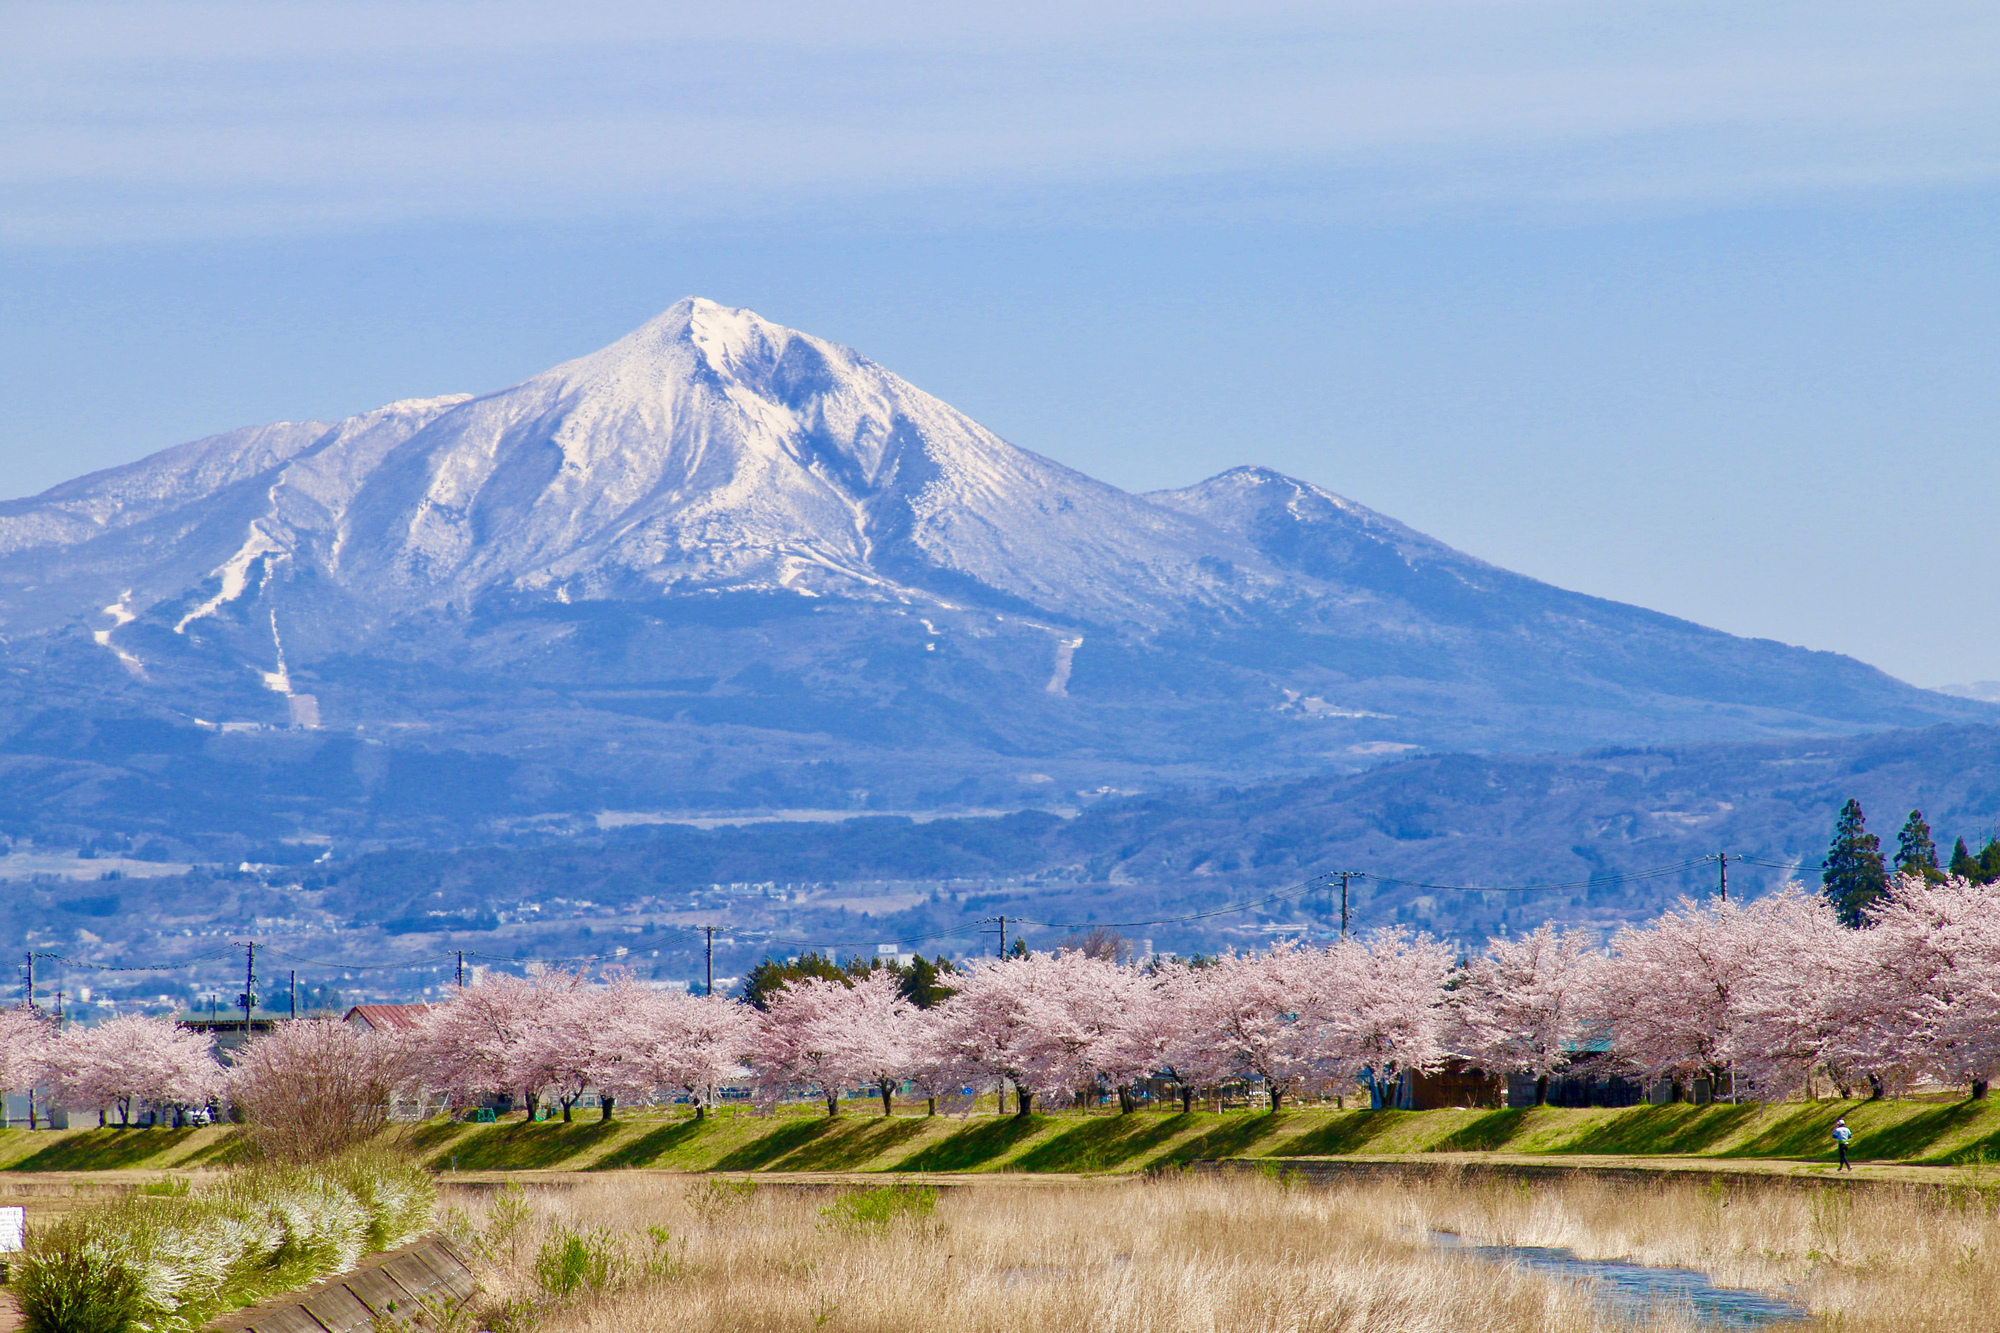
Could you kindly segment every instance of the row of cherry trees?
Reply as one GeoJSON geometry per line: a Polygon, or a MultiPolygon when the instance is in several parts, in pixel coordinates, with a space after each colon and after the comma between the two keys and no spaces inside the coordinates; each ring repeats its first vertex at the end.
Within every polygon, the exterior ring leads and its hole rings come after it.
{"type": "Polygon", "coordinates": [[[0,1089],[47,1089],[50,1105],[107,1109],[128,1125],[135,1110],[204,1107],[221,1099],[226,1093],[225,1071],[216,1062],[208,1036],[184,1029],[168,1020],[127,1014],[94,1026],[72,1025],[61,1029],[35,1011],[23,1007],[0,1011],[0,1089]]]}
{"type": "MultiPolygon", "coordinates": [[[[720,1086],[750,1084],[760,1098],[817,1097],[835,1114],[843,1091],[872,1086],[888,1102],[898,1086],[950,1105],[970,1086],[1010,1089],[1017,1113],[1116,1093],[1128,1110],[1134,1083],[1165,1077],[1189,1099],[1200,1089],[1254,1082],[1274,1106],[1301,1094],[1391,1088],[1406,1071],[1434,1070],[1450,1059],[1546,1081],[1582,1056],[1614,1071],[1677,1081],[1733,1075],[1737,1095],[1778,1100],[1825,1078],[1842,1092],[1892,1092],[1926,1080],[1983,1089],[2000,1059],[2000,885],[1902,878],[1861,930],[1846,928],[1826,900],[1792,886],[1751,903],[1687,901],[1644,926],[1622,929],[1603,948],[1584,934],[1547,926],[1465,958],[1443,942],[1396,927],[1321,948],[1295,942],[1217,960],[1123,965],[1074,950],[981,961],[945,978],[953,993],[928,1009],[909,1003],[892,972],[789,981],[761,1006],[653,989],[619,974],[597,983],[558,969],[489,979],[430,1009],[412,1032],[341,1036],[309,1043],[318,1077],[463,1104],[498,1091],[570,1111],[588,1089],[614,1103],[687,1098],[703,1113],[720,1086]]],[[[68,1105],[185,1105],[228,1094],[201,1038],[159,1020],[124,1018],[55,1036],[16,1010],[0,1022],[0,1086],[50,1083],[68,1105]]],[[[258,1039],[238,1066],[236,1100],[255,1100],[244,1079],[296,1077],[282,1032],[258,1039]]]]}

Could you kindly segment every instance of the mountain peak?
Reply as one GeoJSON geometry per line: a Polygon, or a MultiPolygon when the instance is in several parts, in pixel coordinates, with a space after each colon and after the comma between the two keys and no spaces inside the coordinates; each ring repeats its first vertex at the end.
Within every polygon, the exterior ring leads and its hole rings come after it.
{"type": "MultiPolygon", "coordinates": [[[[687,297],[609,345],[492,394],[402,401],[342,422],[283,424],[197,442],[0,509],[0,649],[86,626],[88,665],[155,689],[210,669],[269,692],[350,690],[325,716],[372,716],[385,688],[360,663],[396,660],[419,682],[441,664],[484,672],[494,697],[525,702],[556,682],[631,681],[678,746],[714,726],[764,732],[799,698],[821,699],[785,725],[823,731],[840,708],[871,746],[881,728],[960,728],[996,753],[1099,744],[1113,768],[1172,750],[1187,762],[1237,767],[1235,745],[1306,766],[1382,752],[1368,746],[1652,736],[1924,719],[1976,707],[1879,681],[1868,669],[1742,641],[1506,574],[1326,489],[1266,467],[1237,466],[1193,486],[1137,497],[1009,442],[853,350],[705,298],[687,297]]],[[[445,695],[423,682],[398,695],[415,719],[445,695]]]]}

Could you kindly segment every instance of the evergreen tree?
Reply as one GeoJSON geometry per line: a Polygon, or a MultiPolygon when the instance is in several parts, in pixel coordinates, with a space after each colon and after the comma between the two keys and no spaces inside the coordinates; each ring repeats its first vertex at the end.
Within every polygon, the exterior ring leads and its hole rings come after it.
{"type": "Polygon", "coordinates": [[[942,978],[957,971],[947,956],[940,954],[935,961],[927,960],[920,954],[915,956],[907,968],[896,969],[902,977],[899,992],[904,999],[919,1009],[930,1009],[955,993],[953,988],[943,983],[942,978]]]}
{"type": "Polygon", "coordinates": [[[1922,878],[1934,882],[1941,878],[1936,847],[1929,827],[1920,810],[1912,810],[1899,834],[1898,847],[1893,862],[1898,873],[1922,878]]]}
{"type": "Polygon", "coordinates": [[[2000,839],[1992,839],[1983,850],[1978,859],[1977,883],[1990,883],[2000,879],[2000,839]]]}
{"type": "Polygon", "coordinates": [[[830,957],[812,951],[790,960],[767,958],[752,968],[745,982],[743,999],[761,1011],[768,1009],[771,996],[789,981],[810,978],[843,980],[856,971],[866,973],[867,966],[851,963],[844,969],[830,957]]]}
{"type": "Polygon", "coordinates": [[[1963,838],[1956,838],[1948,872],[1953,876],[1980,883],[1980,862],[1971,855],[1963,838]]]}
{"type": "Polygon", "coordinates": [[[1856,929],[1863,925],[1863,910],[1885,895],[1887,887],[1887,872],[1878,837],[1867,832],[1864,813],[1857,800],[1849,798],[1837,817],[1835,834],[1826,858],[1822,879],[1824,894],[1834,906],[1844,924],[1856,929]]]}

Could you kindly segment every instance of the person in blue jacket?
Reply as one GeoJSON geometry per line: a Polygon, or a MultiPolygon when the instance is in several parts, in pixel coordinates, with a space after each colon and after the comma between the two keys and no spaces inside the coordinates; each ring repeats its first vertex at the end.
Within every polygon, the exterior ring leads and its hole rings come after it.
{"type": "Polygon", "coordinates": [[[1848,1155],[1848,1146],[1852,1137],[1852,1132],[1842,1117],[1837,1119],[1832,1131],[1832,1136],[1838,1149],[1838,1163],[1837,1170],[1852,1170],[1848,1155]]]}

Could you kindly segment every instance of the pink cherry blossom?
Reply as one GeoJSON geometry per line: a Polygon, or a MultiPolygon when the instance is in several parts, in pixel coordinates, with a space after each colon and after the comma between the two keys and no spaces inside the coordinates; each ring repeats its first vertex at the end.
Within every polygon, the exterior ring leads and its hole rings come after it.
{"type": "Polygon", "coordinates": [[[792,1090],[807,1091],[825,1100],[829,1116],[837,1115],[840,1090],[873,1081],[891,1091],[911,1061],[900,1026],[912,1007],[896,993],[897,979],[885,971],[857,978],[792,980],[771,997],[754,1046],[753,1062],[767,1100],[792,1090]]]}
{"type": "Polygon", "coordinates": [[[1864,1050],[1901,1081],[1917,1075],[1984,1086],[2000,1064],[2000,884],[1977,884],[1955,877],[1933,884],[1920,877],[1900,876],[1887,899],[1870,910],[1864,964],[1857,986],[1855,1031],[1864,1050]]]}
{"type": "Polygon", "coordinates": [[[689,1098],[699,1119],[705,1116],[719,1087],[747,1077],[750,1072],[744,1061],[756,1046],[757,1014],[751,1007],[725,998],[647,989],[631,996],[618,1019],[620,1056],[608,1078],[614,1088],[635,1098],[649,1098],[660,1090],[689,1098]]]}
{"type": "Polygon", "coordinates": [[[1344,1077],[1367,1076],[1383,1104],[1391,1104],[1392,1091],[1404,1073],[1434,1070],[1447,1056],[1446,1036],[1450,1020],[1448,982],[1453,978],[1454,950],[1430,936],[1397,926],[1339,942],[1324,954],[1324,968],[1333,980],[1322,988],[1316,1001],[1322,1008],[1327,1039],[1320,1058],[1329,1073],[1337,1069],[1344,1077]]]}
{"type": "Polygon", "coordinates": [[[184,1029],[168,1019],[125,1014],[94,1026],[71,1026],[49,1045],[44,1063],[60,1104],[82,1107],[116,1107],[121,1123],[129,1123],[133,1109],[147,1104],[159,1109],[204,1105],[222,1093],[224,1074],[207,1035],[184,1029]]]}
{"type": "Polygon", "coordinates": [[[547,1038],[569,996],[582,985],[581,975],[554,969],[533,969],[525,979],[491,974],[425,1015],[426,1083],[461,1098],[484,1093],[520,1092],[531,1119],[542,1091],[564,1074],[562,1055],[547,1038]]]}
{"type": "Polygon", "coordinates": [[[1484,955],[1470,962],[1463,984],[1454,997],[1459,1027],[1453,1042],[1464,1056],[1486,1069],[1498,1072],[1523,1072],[1536,1077],[1536,1104],[1545,1103],[1549,1076],[1569,1062],[1581,1042],[1591,1032],[1590,999],[1595,982],[1591,971],[1598,957],[1587,935],[1546,924],[1512,940],[1491,939],[1484,955]]]}
{"type": "Polygon", "coordinates": [[[1720,1079],[1743,1044],[1738,1029],[1759,977],[1767,974],[1778,958],[1779,939],[1767,928],[1772,918],[1790,909],[1767,898],[1764,905],[1719,900],[1701,903],[1686,899],[1644,927],[1625,927],[1611,941],[1612,960],[1599,970],[1595,1012],[1612,1034],[1612,1050],[1648,1077],[1720,1079]]]}

